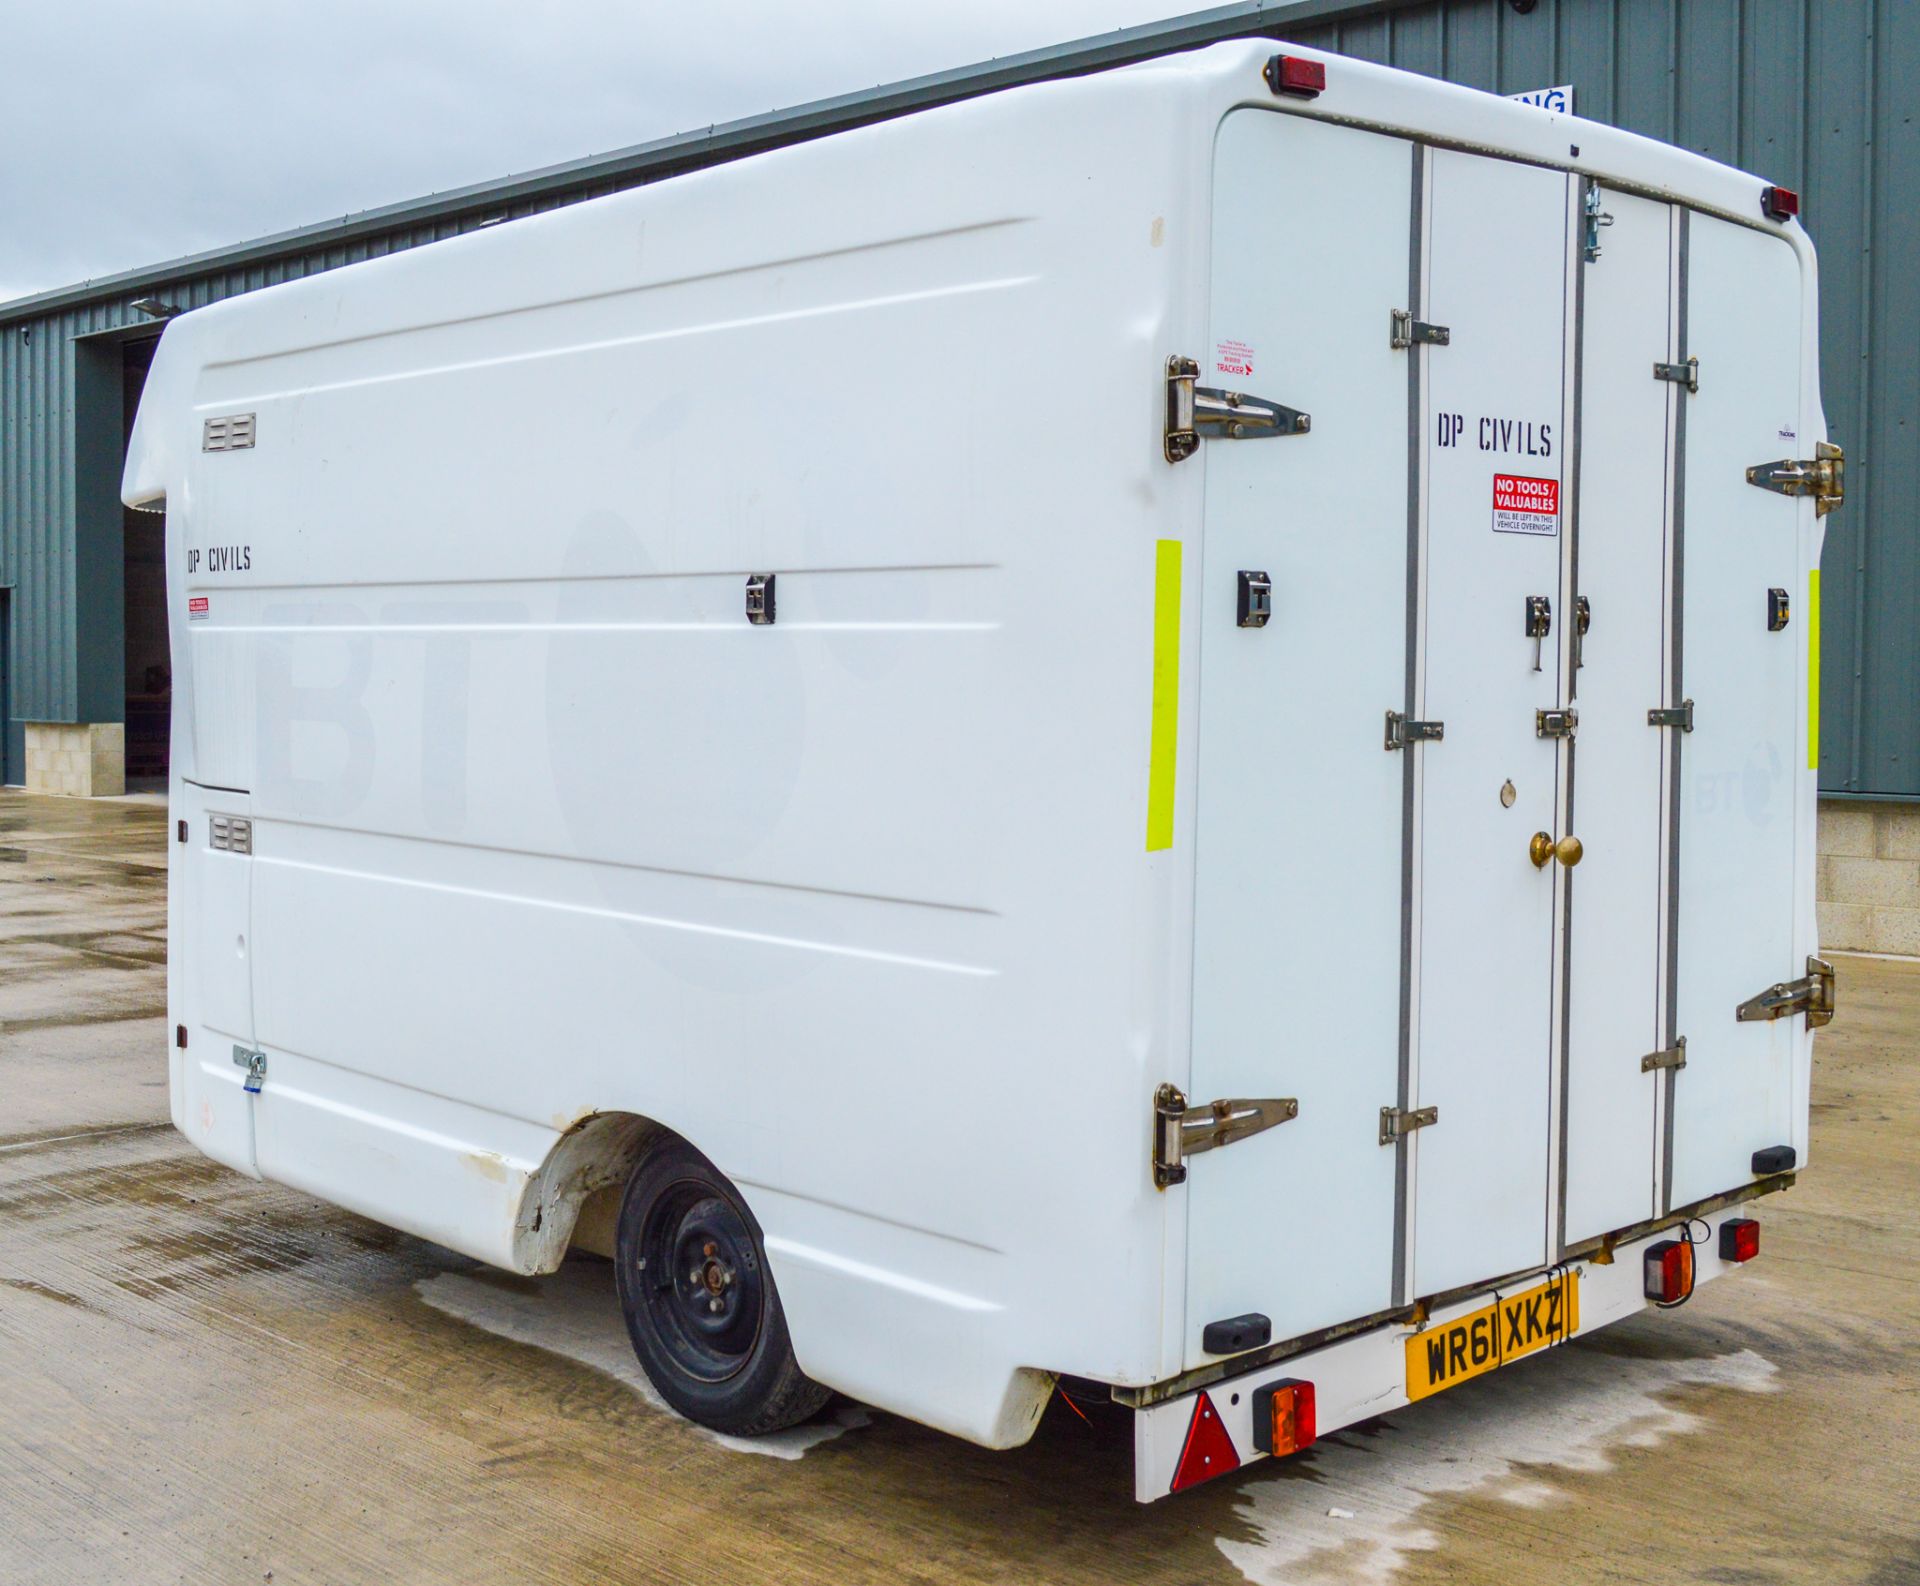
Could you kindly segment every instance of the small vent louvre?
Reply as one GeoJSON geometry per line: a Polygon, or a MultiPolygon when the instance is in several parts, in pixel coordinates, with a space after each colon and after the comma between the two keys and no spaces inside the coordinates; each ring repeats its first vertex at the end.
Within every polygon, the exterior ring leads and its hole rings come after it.
{"type": "Polygon", "coordinates": [[[217,452],[252,448],[255,444],[255,413],[245,413],[205,419],[203,430],[203,452],[217,452]]]}
{"type": "Polygon", "coordinates": [[[251,823],[249,819],[216,814],[210,816],[209,843],[213,849],[241,854],[251,854],[251,823]]]}

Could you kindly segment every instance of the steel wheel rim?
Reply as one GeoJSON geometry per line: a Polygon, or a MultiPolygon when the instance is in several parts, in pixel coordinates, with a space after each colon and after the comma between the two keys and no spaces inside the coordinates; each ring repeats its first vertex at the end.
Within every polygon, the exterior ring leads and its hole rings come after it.
{"type": "Polygon", "coordinates": [[[654,1333],[677,1368],[699,1381],[715,1383],[729,1379],[745,1368],[759,1340],[765,1304],[765,1281],[753,1236],[737,1206],[704,1181],[684,1180],[669,1186],[648,1211],[639,1244],[639,1285],[654,1333]]]}

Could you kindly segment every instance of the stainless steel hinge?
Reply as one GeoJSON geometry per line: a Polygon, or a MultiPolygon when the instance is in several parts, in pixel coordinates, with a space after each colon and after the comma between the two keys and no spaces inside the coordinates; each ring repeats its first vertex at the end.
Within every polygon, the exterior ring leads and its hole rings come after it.
{"type": "Polygon", "coordinates": [[[1414,1130],[1436,1124],[1438,1120],[1438,1106],[1415,1109],[1401,1109],[1383,1106],[1380,1110],[1379,1143],[1384,1146],[1397,1143],[1414,1130]]]}
{"type": "Polygon", "coordinates": [[[1806,960],[1807,974],[1800,979],[1776,984],[1740,1005],[1736,1011],[1736,1020],[1743,1022],[1767,1021],[1805,1012],[1809,1029],[1823,1027],[1831,1022],[1836,1007],[1834,970],[1830,963],[1812,956],[1806,960]]]}
{"type": "Polygon", "coordinates": [[[1444,722],[1411,720],[1396,711],[1388,710],[1385,714],[1384,748],[1389,751],[1395,751],[1423,741],[1441,741],[1444,736],[1444,722]]]}
{"type": "Polygon", "coordinates": [[[232,1053],[232,1059],[235,1065],[245,1069],[243,1088],[248,1094],[258,1094],[262,1091],[266,1068],[266,1055],[264,1051],[251,1049],[235,1043],[232,1053]]]}
{"type": "Polygon", "coordinates": [[[1641,1060],[1641,1069],[1643,1073],[1667,1069],[1677,1070],[1686,1066],[1686,1037],[1680,1036],[1674,1047],[1658,1050],[1645,1055],[1641,1060]]]}
{"type": "Polygon", "coordinates": [[[1597,184],[1588,186],[1585,196],[1584,205],[1586,231],[1584,247],[1584,256],[1588,262],[1595,262],[1603,255],[1599,239],[1599,230],[1614,225],[1614,216],[1602,209],[1602,192],[1597,184]]]}
{"type": "Polygon", "coordinates": [[[1157,1188],[1165,1188],[1187,1179],[1186,1159],[1271,1129],[1298,1116],[1298,1104],[1295,1098],[1221,1099],[1196,1107],[1189,1107],[1185,1095],[1171,1084],[1162,1084],[1155,1093],[1154,1108],[1153,1180],[1157,1188]]]}
{"type": "Polygon", "coordinates": [[[1179,463],[1197,450],[1203,431],[1210,436],[1231,439],[1268,438],[1309,433],[1311,415],[1270,400],[1245,393],[1198,386],[1199,364],[1193,359],[1176,355],[1167,360],[1165,425],[1162,449],[1168,463],[1179,463]]]}
{"type": "Polygon", "coordinates": [[[1559,738],[1571,739],[1576,733],[1578,722],[1578,710],[1569,707],[1556,709],[1536,709],[1536,736],[1544,739],[1559,738]]]}
{"type": "Polygon", "coordinates": [[[1442,346],[1450,345],[1450,327],[1418,320],[1407,310],[1390,310],[1390,346],[1396,350],[1404,350],[1421,343],[1442,346]]]}
{"type": "Polygon", "coordinates": [[[1699,361],[1697,356],[1691,356],[1683,362],[1677,363],[1654,362],[1653,375],[1656,380],[1671,382],[1684,386],[1691,394],[1697,394],[1699,387],[1699,361]]]}
{"type": "Polygon", "coordinates": [[[1839,447],[1826,442],[1818,442],[1814,460],[1783,459],[1750,467],[1746,471],[1747,483],[1788,496],[1814,496],[1816,516],[1824,516],[1844,504],[1845,492],[1844,451],[1839,447]]]}
{"type": "Polygon", "coordinates": [[[1648,725],[1656,727],[1672,727],[1688,733],[1694,731],[1694,702],[1688,697],[1679,707],[1662,707],[1650,708],[1648,712],[1648,725]]]}

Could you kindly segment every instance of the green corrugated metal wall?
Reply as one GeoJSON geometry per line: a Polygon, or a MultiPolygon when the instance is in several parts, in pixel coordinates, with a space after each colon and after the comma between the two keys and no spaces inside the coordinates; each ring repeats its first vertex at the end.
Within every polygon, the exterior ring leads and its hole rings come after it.
{"type": "MultiPolygon", "coordinates": [[[[1572,82],[1579,113],[1679,144],[1799,189],[1822,260],[1823,386],[1830,427],[1849,455],[1849,505],[1829,522],[1824,577],[1821,785],[1828,791],[1920,798],[1920,563],[1912,505],[1920,496],[1920,239],[1920,93],[1920,5],[1911,0],[1543,0],[1524,14],[1509,0],[1426,0],[1356,22],[1288,29],[1261,18],[1263,30],[1499,93],[1572,82]]],[[[11,585],[7,772],[19,779],[21,721],[119,719],[118,525],[97,469],[76,465],[76,443],[100,432],[89,404],[109,399],[79,337],[141,322],[129,300],[150,294],[186,308],[631,184],[597,180],[510,202],[478,196],[458,215],[369,235],[344,246],[313,246],[268,264],[189,276],[9,324],[0,306],[0,589],[11,585]]]]}
{"type": "Polygon", "coordinates": [[[1822,389],[1830,430],[1848,453],[1848,505],[1828,522],[1822,577],[1821,785],[1824,791],[1920,797],[1920,545],[1915,532],[1920,489],[1920,267],[1920,5],[1911,0],[1544,0],[1522,15],[1506,0],[1457,0],[1294,34],[1300,41],[1499,93],[1572,83],[1577,113],[1685,147],[1796,189],[1821,258],[1822,389]]]}

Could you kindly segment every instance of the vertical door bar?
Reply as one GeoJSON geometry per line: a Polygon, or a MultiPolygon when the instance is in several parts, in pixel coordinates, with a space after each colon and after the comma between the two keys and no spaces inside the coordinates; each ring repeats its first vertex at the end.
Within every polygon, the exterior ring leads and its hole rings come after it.
{"type": "MultiPolygon", "coordinates": [[[[1419,719],[1423,676],[1421,639],[1425,598],[1422,559],[1424,521],[1424,382],[1427,349],[1423,343],[1408,348],[1407,476],[1408,480],[1405,716],[1419,719]]],[[[1419,771],[1424,757],[1410,746],[1403,754],[1402,889],[1399,1076],[1396,1108],[1411,1107],[1415,1083],[1417,1012],[1417,912],[1419,771]]],[[[1426,199],[1431,158],[1429,148],[1417,143],[1412,146],[1408,310],[1416,320],[1423,314],[1427,248],[1426,199]]],[[[1409,1303],[1413,1187],[1412,1158],[1416,1137],[1403,1137],[1396,1146],[1395,1221],[1392,1287],[1395,1305],[1409,1303]]]]}
{"type": "MultiPolygon", "coordinates": [[[[1668,464],[1668,560],[1666,584],[1666,616],[1668,696],[1663,705],[1678,706],[1684,697],[1682,641],[1684,605],[1684,534],[1687,406],[1690,394],[1678,383],[1669,383],[1670,437],[1668,464]]],[[[1677,1042],[1679,865],[1681,830],[1681,791],[1680,766],[1684,733],[1663,729],[1667,816],[1664,866],[1666,895],[1662,912],[1664,981],[1661,1020],[1664,1047],[1672,1048],[1677,1042]]],[[[1690,210],[1676,205],[1673,210],[1673,237],[1668,362],[1681,363],[1687,358],[1690,210]]],[[[1657,1203],[1662,1214],[1670,1211],[1674,1145],[1674,1115],[1677,1069],[1663,1070],[1659,1087],[1661,1146],[1657,1203]]]]}
{"type": "MultiPolygon", "coordinates": [[[[1585,207],[1591,179],[1569,177],[1566,229],[1567,272],[1562,433],[1567,448],[1562,496],[1562,549],[1556,627],[1563,703],[1571,709],[1578,695],[1578,674],[1574,667],[1581,489],[1581,416],[1585,305],[1585,207]]],[[[1574,871],[1556,865],[1558,895],[1554,918],[1556,936],[1554,1001],[1551,1039],[1558,1045],[1550,1065],[1550,1120],[1548,1248],[1557,1260],[1565,1251],[1566,1233],[1567,1104],[1571,1006],[1571,918],[1574,871]]],[[[1558,832],[1576,834],[1575,813],[1576,737],[1561,740],[1558,773],[1558,832]]]]}

